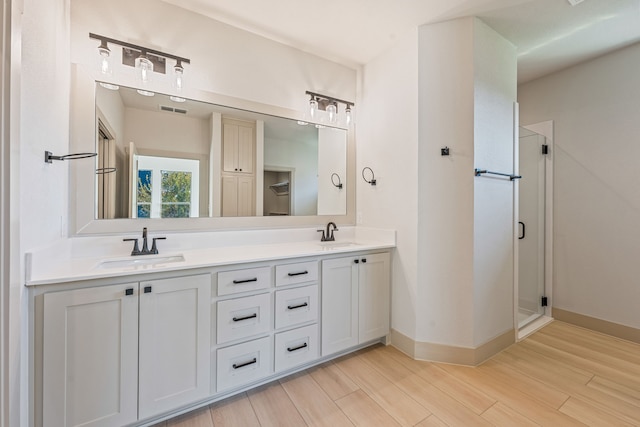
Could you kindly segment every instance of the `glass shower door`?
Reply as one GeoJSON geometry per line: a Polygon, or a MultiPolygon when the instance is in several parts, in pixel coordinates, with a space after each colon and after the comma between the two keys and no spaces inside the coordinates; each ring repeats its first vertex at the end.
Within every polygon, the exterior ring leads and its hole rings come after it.
{"type": "Polygon", "coordinates": [[[542,304],[545,288],[545,179],[546,175],[543,149],[546,137],[520,127],[519,150],[519,173],[522,177],[519,186],[519,231],[518,240],[519,244],[518,309],[518,327],[521,328],[544,314],[544,308],[542,304]]]}

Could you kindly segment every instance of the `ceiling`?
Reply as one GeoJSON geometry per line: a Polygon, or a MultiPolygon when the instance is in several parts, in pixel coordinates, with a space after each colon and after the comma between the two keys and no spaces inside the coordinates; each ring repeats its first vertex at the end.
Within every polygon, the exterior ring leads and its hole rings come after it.
{"type": "Polygon", "coordinates": [[[420,25],[466,16],[477,16],[518,47],[518,81],[522,83],[617,49],[640,41],[640,0],[585,0],[573,7],[565,0],[302,0],[162,0],[268,38],[352,67],[366,64],[388,48],[407,31],[420,25]]]}

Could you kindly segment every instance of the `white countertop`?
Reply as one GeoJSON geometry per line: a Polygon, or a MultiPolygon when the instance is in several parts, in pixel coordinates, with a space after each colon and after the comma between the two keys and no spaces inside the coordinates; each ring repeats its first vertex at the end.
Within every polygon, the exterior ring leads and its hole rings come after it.
{"type": "MultiPolygon", "coordinates": [[[[392,248],[396,245],[394,231],[355,227],[341,227],[335,242],[320,242],[315,229],[277,230],[261,230],[219,233],[177,234],[166,235],[168,241],[159,241],[160,255],[129,256],[131,242],[122,243],[123,236],[79,238],[66,239],[54,246],[27,254],[27,286],[50,284],[169,271],[174,271],[251,262],[267,261],[392,248]],[[313,241],[310,236],[317,237],[313,241]]],[[[149,243],[155,235],[150,232],[149,243]]]]}

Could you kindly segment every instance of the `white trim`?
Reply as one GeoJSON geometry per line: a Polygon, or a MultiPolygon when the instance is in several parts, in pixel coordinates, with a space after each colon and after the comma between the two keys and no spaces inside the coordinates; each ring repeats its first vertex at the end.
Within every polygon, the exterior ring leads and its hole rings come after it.
{"type": "MultiPolygon", "coordinates": [[[[513,325],[517,340],[518,337],[518,330],[519,290],[519,243],[518,239],[519,219],[519,180],[515,180],[513,187],[513,325]]],[[[519,103],[514,101],[514,118],[513,141],[513,168],[515,176],[519,174],[519,103]]]]}
{"type": "Polygon", "coordinates": [[[10,2],[4,1],[0,10],[0,58],[0,207],[0,425],[9,425],[10,391],[9,371],[10,341],[9,315],[10,311],[10,242],[9,238],[10,230],[10,103],[10,78],[9,71],[11,62],[7,54],[11,39],[10,24],[11,6],[10,2]]]}

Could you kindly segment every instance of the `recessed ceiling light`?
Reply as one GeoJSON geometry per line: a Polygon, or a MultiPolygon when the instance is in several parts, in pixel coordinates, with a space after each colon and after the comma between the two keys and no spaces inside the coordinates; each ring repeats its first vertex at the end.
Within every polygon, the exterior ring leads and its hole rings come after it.
{"type": "Polygon", "coordinates": [[[117,85],[112,84],[108,83],[101,82],[98,84],[103,87],[110,90],[119,90],[119,86],[117,85]]]}
{"type": "Polygon", "coordinates": [[[585,0],[567,0],[571,6],[574,6],[578,4],[583,2],[585,0]]]}
{"type": "Polygon", "coordinates": [[[154,92],[138,89],[137,92],[138,93],[141,95],[150,97],[155,95],[155,93],[154,92]]]}

